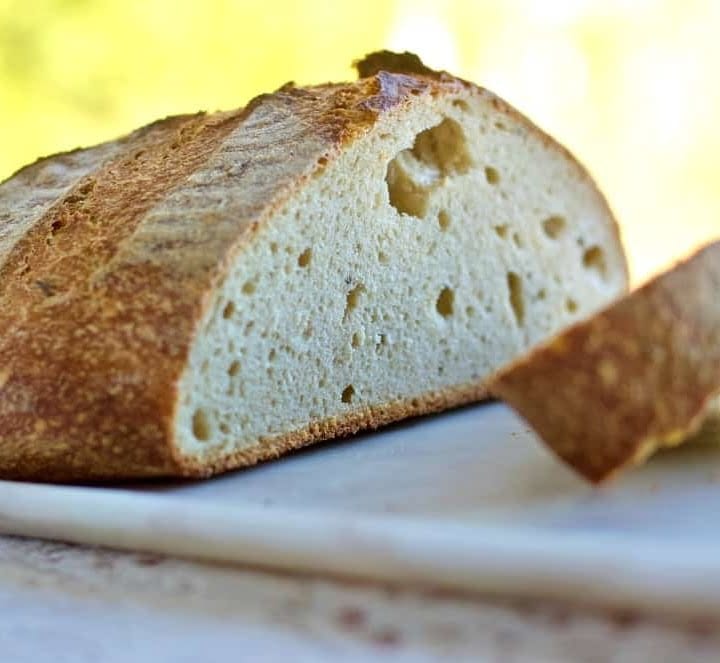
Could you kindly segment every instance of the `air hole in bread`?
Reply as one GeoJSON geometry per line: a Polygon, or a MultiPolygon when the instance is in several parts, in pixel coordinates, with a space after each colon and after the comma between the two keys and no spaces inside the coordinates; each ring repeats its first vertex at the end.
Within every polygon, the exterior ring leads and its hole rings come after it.
{"type": "Polygon", "coordinates": [[[566,221],[564,217],[558,215],[554,215],[545,219],[542,223],[543,230],[547,237],[553,239],[557,239],[562,234],[566,227],[566,221]]]}
{"type": "Polygon", "coordinates": [[[352,336],[351,340],[351,344],[353,348],[357,348],[361,346],[363,342],[364,338],[364,334],[361,332],[355,332],[352,336]]]}
{"type": "Polygon", "coordinates": [[[305,268],[309,265],[312,258],[312,248],[308,248],[299,255],[298,260],[298,264],[301,268],[305,268]]]}
{"type": "Polygon", "coordinates": [[[229,376],[233,377],[237,375],[239,373],[240,369],[241,366],[239,361],[235,360],[229,365],[228,370],[228,372],[227,370],[229,376]]]}
{"type": "Polygon", "coordinates": [[[256,284],[252,281],[248,281],[243,284],[243,285],[241,289],[243,293],[249,295],[254,293],[256,289],[256,284]]]}
{"type": "Polygon", "coordinates": [[[606,277],[607,268],[604,251],[601,247],[595,245],[584,251],[583,258],[583,265],[588,269],[595,269],[602,277],[606,277]]]}
{"type": "Polygon", "coordinates": [[[401,154],[389,164],[387,172],[386,181],[388,187],[389,199],[391,205],[396,208],[398,212],[417,217],[423,217],[427,211],[429,188],[418,184],[414,181],[402,162],[406,160],[405,152],[401,154]]]}
{"type": "Polygon", "coordinates": [[[439,124],[418,134],[412,148],[401,151],[388,165],[386,177],[390,204],[402,213],[421,218],[427,214],[428,199],[431,191],[441,185],[444,177],[468,172],[472,164],[463,131],[459,124],[453,120],[447,118],[439,124]]]}
{"type": "Polygon", "coordinates": [[[506,224],[502,224],[494,227],[495,232],[500,239],[504,239],[507,237],[508,227],[506,224]]]}
{"type": "Polygon", "coordinates": [[[517,322],[521,327],[524,323],[525,317],[525,306],[522,280],[519,275],[513,272],[509,272],[507,276],[507,280],[510,304],[517,322]]]}
{"type": "Polygon", "coordinates": [[[466,313],[467,317],[474,317],[476,313],[476,312],[475,308],[471,306],[467,306],[466,309],[466,313]]]}
{"type": "Polygon", "coordinates": [[[389,258],[387,254],[383,251],[379,251],[378,254],[378,261],[382,264],[386,264],[389,262],[389,258]]]}
{"type": "Polygon", "coordinates": [[[277,352],[275,348],[271,348],[268,354],[268,361],[272,362],[276,359],[277,353],[277,352]]]}
{"type": "Polygon", "coordinates": [[[498,184],[500,180],[500,175],[497,169],[490,166],[486,166],[484,170],[485,178],[488,183],[494,185],[498,184]]]}
{"type": "Polygon", "coordinates": [[[194,411],[192,419],[192,433],[196,440],[203,442],[208,441],[211,437],[212,432],[209,418],[205,410],[201,408],[194,411]]]}
{"type": "Polygon", "coordinates": [[[463,130],[458,123],[451,119],[447,118],[438,125],[422,132],[417,136],[412,151],[413,155],[421,162],[427,165],[438,169],[441,175],[449,175],[466,173],[470,168],[472,164],[463,130]]]}
{"type": "Polygon", "coordinates": [[[230,301],[226,303],[223,309],[222,315],[225,320],[230,319],[233,315],[235,311],[235,306],[234,302],[230,301]]]}
{"type": "Polygon", "coordinates": [[[468,103],[464,100],[462,99],[455,99],[452,103],[453,107],[457,108],[463,111],[464,112],[468,112],[470,111],[470,107],[468,103]]]}
{"type": "Polygon", "coordinates": [[[454,291],[448,287],[443,288],[438,297],[436,303],[436,310],[441,316],[446,318],[452,316],[454,311],[454,291]]]}
{"type": "Polygon", "coordinates": [[[361,296],[365,289],[363,285],[359,284],[347,293],[345,310],[344,317],[346,317],[354,310],[358,307],[361,296]]]}
{"type": "Polygon", "coordinates": [[[441,230],[445,231],[449,228],[450,224],[450,216],[445,210],[441,210],[438,215],[438,224],[441,230]]]}
{"type": "Polygon", "coordinates": [[[341,401],[344,403],[351,403],[355,394],[355,390],[352,385],[348,385],[342,392],[341,397],[341,401]]]}
{"type": "Polygon", "coordinates": [[[567,298],[565,304],[566,309],[569,313],[573,313],[577,312],[578,308],[578,304],[575,300],[571,298],[567,298]]]}
{"type": "Polygon", "coordinates": [[[515,232],[514,234],[513,232],[513,241],[518,248],[522,248],[523,246],[523,241],[519,233],[515,232]]]}

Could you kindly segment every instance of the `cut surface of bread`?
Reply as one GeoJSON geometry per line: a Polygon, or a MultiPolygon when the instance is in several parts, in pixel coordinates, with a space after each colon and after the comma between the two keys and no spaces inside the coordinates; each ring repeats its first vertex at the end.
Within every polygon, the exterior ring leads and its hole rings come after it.
{"type": "Polygon", "coordinates": [[[640,463],[662,446],[674,446],[690,438],[710,416],[717,416],[720,392],[720,242],[712,244],[599,313],[573,326],[502,371],[492,382],[490,390],[514,407],[531,425],[554,453],[585,477],[598,483],[624,468],[640,463]]]}
{"type": "Polygon", "coordinates": [[[0,186],[0,208],[14,229],[0,237],[2,308],[0,330],[0,476],[65,481],[176,475],[201,476],[257,462],[308,443],[479,399],[485,395],[488,376],[539,341],[608,304],[627,289],[627,271],[616,223],[592,180],[570,154],[494,94],[449,75],[428,70],[408,55],[377,54],[358,64],[362,77],[357,83],[301,88],[289,86],[257,98],[241,111],[169,118],[114,143],[38,162],[0,186]]]}

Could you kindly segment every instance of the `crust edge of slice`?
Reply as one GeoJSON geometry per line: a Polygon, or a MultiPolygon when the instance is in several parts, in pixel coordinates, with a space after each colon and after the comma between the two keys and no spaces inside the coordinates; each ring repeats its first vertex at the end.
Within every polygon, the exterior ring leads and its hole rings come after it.
{"type": "Polygon", "coordinates": [[[526,420],[547,446],[563,461],[588,480],[598,484],[626,468],[642,463],[659,448],[678,445],[693,435],[714,412],[720,388],[720,241],[715,241],[586,320],[578,322],[498,372],[490,381],[489,392],[505,401],[526,420]]]}

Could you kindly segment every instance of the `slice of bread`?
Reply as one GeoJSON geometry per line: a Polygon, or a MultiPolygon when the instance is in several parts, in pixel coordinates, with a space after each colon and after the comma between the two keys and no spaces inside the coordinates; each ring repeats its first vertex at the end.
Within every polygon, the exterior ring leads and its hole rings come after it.
{"type": "Polygon", "coordinates": [[[720,392],[720,242],[712,244],[591,318],[576,324],[504,370],[492,381],[491,390],[519,412],[558,456],[586,478],[598,483],[624,468],[640,463],[660,447],[677,445],[692,436],[718,408],[720,392]]]}
{"type": "Polygon", "coordinates": [[[429,71],[414,56],[378,53],[357,64],[362,77],[357,83],[300,88],[290,85],[255,99],[242,111],[168,118],[115,143],[42,160],[0,185],[0,208],[11,231],[0,234],[0,477],[65,481],[171,475],[202,476],[254,463],[319,440],[484,398],[488,375],[548,335],[606,305],[627,289],[627,271],[616,222],[589,175],[568,152],[492,93],[444,73],[429,71]]]}

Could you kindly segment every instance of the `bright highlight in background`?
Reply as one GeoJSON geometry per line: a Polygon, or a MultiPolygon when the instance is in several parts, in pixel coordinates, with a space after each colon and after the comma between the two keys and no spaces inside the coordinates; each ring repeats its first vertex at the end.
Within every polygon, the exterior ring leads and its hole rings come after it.
{"type": "Polygon", "coordinates": [[[446,69],[495,90],[568,146],[592,171],[620,218],[635,277],[644,277],[702,241],[720,235],[720,88],[716,71],[720,58],[720,3],[709,0],[525,0],[487,1],[367,0],[363,3],[281,0],[248,1],[206,0],[201,3],[161,0],[0,0],[0,178],[41,155],[105,140],[166,114],[240,106],[253,96],[295,79],[300,84],[352,78],[349,62],[369,51],[382,48],[417,51],[429,65],[446,69]]]}

